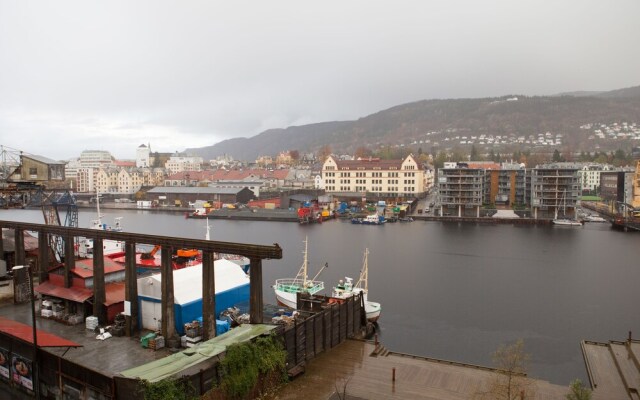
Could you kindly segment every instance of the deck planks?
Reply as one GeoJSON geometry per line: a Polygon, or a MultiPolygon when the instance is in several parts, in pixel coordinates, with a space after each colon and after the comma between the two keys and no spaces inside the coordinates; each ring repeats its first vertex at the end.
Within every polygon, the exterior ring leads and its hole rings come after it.
{"type": "MultiPolygon", "coordinates": [[[[393,353],[386,357],[369,357],[375,346],[371,343],[353,340],[347,340],[334,350],[322,354],[307,365],[306,373],[284,387],[275,398],[284,400],[300,398],[304,395],[305,400],[326,399],[336,390],[336,385],[341,389],[343,382],[348,380],[347,395],[369,399],[386,399],[449,400],[468,399],[481,390],[486,390],[493,375],[492,370],[456,365],[403,356],[393,353]],[[396,367],[396,381],[392,383],[392,370],[396,367]]],[[[555,385],[542,381],[535,381],[536,389],[536,399],[563,399],[568,391],[567,387],[555,385]]]]}

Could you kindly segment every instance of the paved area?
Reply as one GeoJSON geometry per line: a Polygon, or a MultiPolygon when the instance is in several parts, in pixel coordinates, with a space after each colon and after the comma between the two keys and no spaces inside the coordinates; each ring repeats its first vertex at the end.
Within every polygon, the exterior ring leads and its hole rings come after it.
{"type": "MultiPolygon", "coordinates": [[[[487,388],[495,373],[488,369],[480,368],[405,356],[389,352],[387,356],[370,356],[376,347],[371,343],[353,340],[348,340],[336,348],[319,356],[308,364],[305,373],[287,385],[271,399],[286,400],[292,399],[319,400],[329,399],[339,389],[341,393],[345,387],[348,398],[377,399],[455,400],[470,399],[487,388]],[[393,368],[396,368],[396,381],[392,381],[393,368]]],[[[534,380],[532,384],[536,399],[553,399],[564,400],[568,391],[567,387],[534,380]]]]}
{"type": "MultiPolygon", "coordinates": [[[[38,328],[83,345],[83,347],[75,349],[59,348],[49,348],[44,350],[60,356],[65,352],[64,357],[108,376],[112,376],[124,370],[147,363],[170,354],[167,348],[155,351],[141,347],[139,338],[113,337],[103,341],[96,339],[96,333],[86,329],[84,322],[78,325],[71,326],[49,319],[38,317],[36,323],[38,328]]],[[[31,326],[31,315],[30,304],[13,305],[11,300],[7,302],[3,302],[0,306],[0,315],[5,317],[31,326]]]]}
{"type": "Polygon", "coordinates": [[[512,219],[510,218],[521,218],[512,210],[497,210],[497,211],[493,216],[493,218],[512,219]]]}

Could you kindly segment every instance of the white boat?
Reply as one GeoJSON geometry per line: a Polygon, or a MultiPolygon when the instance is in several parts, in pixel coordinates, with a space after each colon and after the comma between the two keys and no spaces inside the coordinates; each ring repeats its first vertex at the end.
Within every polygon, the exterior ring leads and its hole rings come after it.
{"type": "Polygon", "coordinates": [[[277,279],[273,286],[278,303],[293,309],[297,309],[297,293],[307,293],[311,295],[317,294],[324,289],[324,282],[316,280],[327,264],[323,266],[313,279],[309,280],[307,275],[308,263],[308,239],[305,238],[304,256],[302,265],[295,278],[291,279],[287,278],[283,279],[277,279]]]}
{"type": "Polygon", "coordinates": [[[577,220],[564,218],[556,218],[551,222],[555,225],[566,226],[582,226],[581,222],[577,220]]]}
{"type": "Polygon", "coordinates": [[[364,218],[353,218],[351,222],[354,224],[377,225],[381,225],[385,223],[385,221],[384,217],[382,217],[376,214],[370,214],[372,215],[368,215],[364,218]]]}
{"type": "MultiPolygon", "coordinates": [[[[98,192],[96,197],[97,219],[92,220],[88,229],[103,230],[119,232],[123,230],[121,223],[122,217],[118,217],[114,218],[115,222],[115,226],[109,226],[101,220],[103,216],[100,212],[100,196],[98,192]]],[[[118,255],[124,252],[126,242],[107,239],[103,240],[103,256],[118,255]]],[[[78,244],[78,256],[86,258],[93,258],[94,250],[94,243],[92,238],[82,238],[78,244]]]]}
{"type": "Polygon", "coordinates": [[[599,216],[593,215],[588,215],[583,218],[583,220],[586,222],[606,222],[608,221],[604,218],[599,216]]]}
{"type": "MultiPolygon", "coordinates": [[[[582,226],[582,222],[575,219],[567,218],[566,217],[560,218],[558,216],[558,206],[555,209],[555,215],[552,221],[553,225],[566,226],[582,226]]],[[[566,207],[566,190],[564,190],[562,198],[562,205],[563,215],[565,215],[566,207]]]]}
{"type": "Polygon", "coordinates": [[[344,281],[341,280],[337,286],[333,288],[332,294],[331,298],[344,299],[354,296],[359,293],[363,294],[367,320],[371,322],[375,322],[379,319],[381,312],[381,307],[380,303],[374,302],[368,300],[368,249],[366,249],[363,258],[363,265],[359,279],[355,285],[353,285],[353,279],[346,276],[344,281]]]}

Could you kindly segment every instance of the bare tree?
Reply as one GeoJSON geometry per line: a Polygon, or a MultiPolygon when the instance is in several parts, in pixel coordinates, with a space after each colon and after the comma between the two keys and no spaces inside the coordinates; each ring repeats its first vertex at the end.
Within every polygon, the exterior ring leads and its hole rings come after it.
{"type": "Polygon", "coordinates": [[[496,371],[491,380],[487,391],[477,393],[476,398],[481,399],[493,399],[516,400],[532,399],[535,395],[533,381],[526,376],[530,355],[524,352],[524,341],[520,339],[513,344],[509,345],[501,345],[493,355],[493,361],[496,368],[496,371]]]}

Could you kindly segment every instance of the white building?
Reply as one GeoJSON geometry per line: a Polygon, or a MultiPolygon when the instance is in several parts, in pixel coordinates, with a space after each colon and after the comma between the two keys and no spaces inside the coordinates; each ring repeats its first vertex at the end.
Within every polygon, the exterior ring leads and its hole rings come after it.
{"type": "Polygon", "coordinates": [[[79,159],[80,167],[85,168],[104,168],[109,167],[113,165],[113,158],[111,154],[107,151],[99,150],[84,150],[81,154],[79,159]]]}
{"type": "Polygon", "coordinates": [[[187,171],[201,171],[203,161],[202,157],[192,156],[188,156],[174,155],[166,162],[165,167],[169,173],[175,173],[187,171]]]}
{"type": "Polygon", "coordinates": [[[345,193],[370,194],[376,197],[415,197],[425,192],[425,171],[419,167],[413,156],[409,155],[403,160],[383,160],[374,158],[355,160],[342,160],[329,156],[322,166],[322,179],[327,193],[345,193]]]}
{"type": "Polygon", "coordinates": [[[611,166],[606,164],[588,164],[579,169],[578,173],[581,191],[594,191],[600,187],[600,178],[601,172],[613,170],[611,166]]]}
{"type": "Polygon", "coordinates": [[[136,153],[136,167],[141,168],[145,168],[150,166],[150,154],[151,152],[150,145],[148,146],[142,144],[137,148],[136,153]]]}

